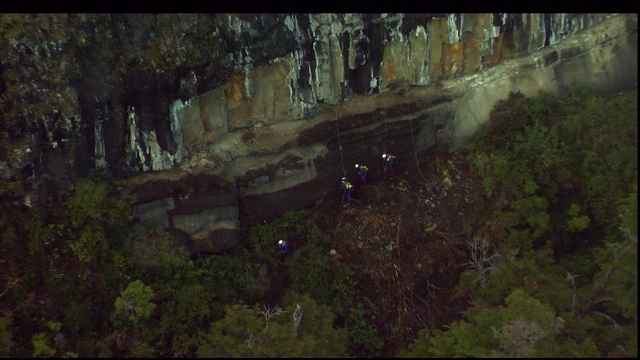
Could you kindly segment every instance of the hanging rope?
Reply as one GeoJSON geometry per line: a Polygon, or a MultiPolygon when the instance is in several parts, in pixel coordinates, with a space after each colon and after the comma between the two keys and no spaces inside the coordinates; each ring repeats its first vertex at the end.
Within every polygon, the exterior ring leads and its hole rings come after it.
{"type": "Polygon", "coordinates": [[[337,129],[339,144],[340,155],[341,159],[343,174],[344,177],[346,177],[346,172],[344,162],[342,145],[341,144],[341,138],[340,134],[338,118],[337,113],[337,104],[335,107],[334,105],[335,119],[337,129]]]}
{"type": "Polygon", "coordinates": [[[375,163],[377,167],[378,179],[379,181],[381,178],[381,171],[379,157],[379,151],[378,134],[376,133],[375,132],[374,136],[376,144],[375,147],[376,152],[375,159],[376,159],[375,163]]]}
{"type": "Polygon", "coordinates": [[[384,119],[383,117],[384,125],[384,148],[385,154],[388,150],[387,145],[387,136],[386,115],[386,103],[384,103],[384,119]]]}
{"type": "MultiPolygon", "coordinates": [[[[387,115],[386,108],[386,102],[383,101],[384,117],[384,128],[385,132],[384,139],[384,152],[386,153],[388,152],[387,143],[387,132],[386,119],[387,115]]],[[[381,50],[384,57],[384,34],[383,21],[381,16],[380,21],[380,26],[381,46],[381,50]]],[[[382,71],[382,62],[381,64],[378,76],[378,82],[377,84],[380,89],[381,85],[379,81],[382,71]]],[[[378,94],[382,94],[381,88],[378,94]]]]}
{"type": "Polygon", "coordinates": [[[409,103],[407,103],[409,118],[411,133],[413,147],[415,160],[416,162],[416,166],[422,178],[426,181],[428,181],[427,180],[422,173],[420,167],[417,155],[417,152],[415,144],[414,132],[413,130],[411,116],[411,112],[409,103]]]}

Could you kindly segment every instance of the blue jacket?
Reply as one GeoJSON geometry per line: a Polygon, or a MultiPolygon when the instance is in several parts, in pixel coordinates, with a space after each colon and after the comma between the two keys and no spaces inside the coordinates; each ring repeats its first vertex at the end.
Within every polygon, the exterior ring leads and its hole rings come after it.
{"type": "Polygon", "coordinates": [[[368,172],[368,167],[363,165],[360,165],[357,170],[359,175],[362,177],[366,176],[368,172]]]}
{"type": "Polygon", "coordinates": [[[388,169],[390,169],[394,167],[396,163],[396,157],[393,155],[389,155],[386,160],[387,168],[388,169]]]}
{"type": "Polygon", "coordinates": [[[343,193],[348,192],[350,192],[352,189],[352,185],[347,181],[342,181],[340,187],[340,191],[341,189],[343,193]]]}

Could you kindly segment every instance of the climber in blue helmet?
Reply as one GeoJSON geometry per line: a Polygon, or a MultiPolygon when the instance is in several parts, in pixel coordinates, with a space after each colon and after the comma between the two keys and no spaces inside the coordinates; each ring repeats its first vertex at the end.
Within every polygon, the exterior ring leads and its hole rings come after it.
{"type": "Polygon", "coordinates": [[[340,188],[342,195],[342,200],[343,204],[348,205],[351,203],[351,192],[353,187],[347,179],[346,177],[343,177],[341,183],[340,188]]]}
{"type": "Polygon", "coordinates": [[[359,164],[355,164],[355,168],[359,175],[361,179],[363,187],[367,185],[368,173],[368,167],[364,165],[359,164]]]}
{"type": "Polygon", "coordinates": [[[384,176],[387,177],[394,178],[396,175],[397,160],[395,156],[390,154],[386,153],[382,155],[382,157],[385,162],[385,171],[384,176]]]}

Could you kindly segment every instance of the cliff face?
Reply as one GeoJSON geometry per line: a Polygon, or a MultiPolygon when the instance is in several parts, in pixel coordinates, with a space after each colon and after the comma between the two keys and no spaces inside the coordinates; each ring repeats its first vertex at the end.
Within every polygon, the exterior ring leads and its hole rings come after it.
{"type": "Polygon", "coordinates": [[[375,170],[383,152],[394,151],[408,170],[412,159],[440,146],[452,150],[462,145],[487,118],[494,104],[516,90],[532,96],[543,90],[559,93],[575,85],[589,85],[611,94],[637,85],[637,14],[202,14],[1,14],[0,63],[0,179],[25,182],[30,191],[25,201],[42,205],[59,201],[73,191],[73,180],[94,173],[109,179],[128,179],[128,188],[136,197],[139,219],[157,222],[190,245],[192,252],[220,252],[238,243],[237,227],[278,215],[287,210],[308,206],[335,190],[340,177],[352,175],[353,163],[364,163],[375,170]]]}

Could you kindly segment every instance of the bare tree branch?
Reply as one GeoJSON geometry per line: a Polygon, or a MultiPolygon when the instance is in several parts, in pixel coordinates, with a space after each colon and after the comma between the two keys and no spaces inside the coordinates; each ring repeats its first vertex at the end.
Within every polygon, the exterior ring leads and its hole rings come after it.
{"type": "Polygon", "coordinates": [[[297,305],[293,315],[293,326],[294,336],[297,336],[298,330],[299,325],[303,315],[303,311],[302,306],[301,308],[299,304],[297,305]]]}
{"type": "Polygon", "coordinates": [[[577,290],[575,282],[575,278],[579,276],[580,275],[574,275],[570,274],[567,270],[565,280],[570,281],[573,289],[572,310],[571,314],[574,315],[576,299],[577,294],[577,290]]]}
{"type": "Polygon", "coordinates": [[[269,325],[270,321],[271,318],[276,315],[280,315],[286,312],[287,311],[283,311],[280,307],[274,307],[272,308],[265,305],[263,305],[265,311],[259,313],[262,314],[265,318],[265,326],[262,333],[266,333],[266,331],[269,325]]]}
{"type": "MultiPolygon", "coordinates": [[[[585,304],[587,310],[594,306],[598,302],[596,299],[604,290],[608,284],[612,277],[616,269],[616,263],[615,261],[607,271],[605,275],[601,281],[596,287],[591,295],[585,304]]],[[[616,257],[616,261],[622,258],[627,255],[634,246],[637,246],[637,242],[631,240],[631,243],[625,247],[621,253],[616,257]]]]}
{"type": "Polygon", "coordinates": [[[626,333],[622,327],[613,319],[608,315],[604,313],[597,311],[593,310],[595,311],[591,311],[591,314],[601,317],[607,320],[613,324],[615,328],[619,330],[624,333],[626,333]]]}
{"type": "Polygon", "coordinates": [[[247,334],[248,336],[247,343],[246,347],[253,351],[251,343],[254,337],[254,335],[252,331],[248,329],[247,330],[247,334]]]}
{"type": "Polygon", "coordinates": [[[7,284],[7,288],[0,294],[0,298],[14,285],[21,279],[17,279],[12,282],[10,282],[7,284]]]}
{"type": "Polygon", "coordinates": [[[483,285],[488,278],[491,271],[493,271],[499,260],[499,253],[493,250],[488,242],[485,238],[475,237],[467,242],[467,245],[471,253],[471,260],[463,265],[467,265],[477,272],[477,280],[483,285]]]}

